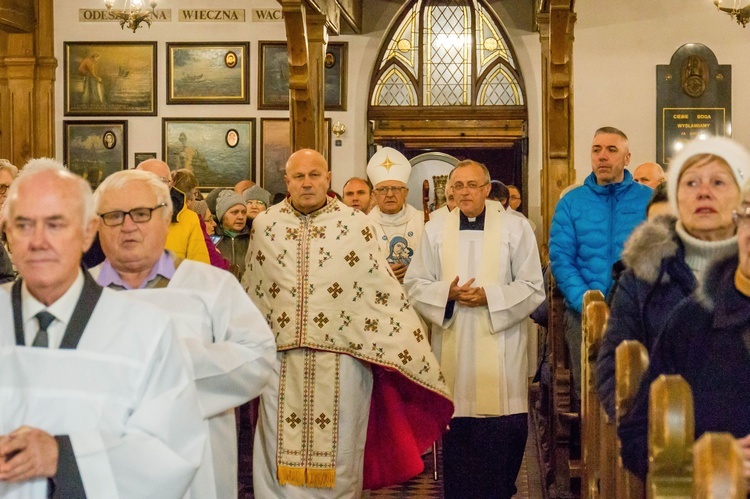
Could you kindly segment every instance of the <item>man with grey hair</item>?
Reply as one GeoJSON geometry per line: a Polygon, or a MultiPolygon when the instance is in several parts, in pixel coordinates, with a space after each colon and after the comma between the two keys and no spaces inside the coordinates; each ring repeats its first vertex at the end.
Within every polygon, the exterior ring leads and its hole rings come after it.
{"type": "Polygon", "coordinates": [[[652,193],[651,189],[635,182],[626,167],[630,160],[629,142],[626,135],[619,129],[612,127],[602,127],[595,132],[590,151],[592,173],[585,180],[583,185],[572,190],[558,201],[552,221],[549,240],[549,251],[552,274],[565,299],[565,335],[571,363],[570,367],[578,403],[581,392],[581,316],[584,293],[590,289],[596,289],[607,295],[613,283],[611,268],[619,259],[624,243],[634,228],[645,219],[645,209],[652,193]]]}
{"type": "Polygon", "coordinates": [[[134,170],[127,170],[110,175],[98,188],[94,196],[96,208],[102,221],[99,231],[100,241],[107,260],[91,271],[99,285],[119,290],[138,290],[128,292],[162,308],[174,318],[176,331],[189,360],[203,415],[207,421],[210,445],[206,449],[202,464],[191,487],[191,496],[203,498],[237,497],[237,446],[234,408],[258,396],[264,387],[275,355],[275,342],[264,319],[232,274],[203,263],[180,258],[165,248],[171,215],[171,203],[168,188],[155,174],[134,170]]]}
{"type": "Polygon", "coordinates": [[[15,278],[15,272],[6,247],[2,227],[3,223],[2,212],[2,208],[7,196],[7,192],[18,173],[18,168],[5,159],[0,159],[0,283],[8,282],[15,278]]]}
{"type": "Polygon", "coordinates": [[[52,159],[32,160],[12,185],[3,212],[20,279],[0,287],[0,391],[4,392],[2,406],[14,408],[0,414],[0,496],[7,498],[78,497],[180,497],[188,489],[200,462],[207,437],[197,397],[183,358],[176,345],[170,316],[153,306],[100,287],[81,267],[81,255],[90,245],[98,225],[89,184],[52,159]]]}
{"type": "Polygon", "coordinates": [[[544,299],[543,280],[536,242],[529,225],[507,211],[499,202],[487,199],[491,189],[489,172],[483,164],[470,160],[458,162],[450,177],[458,208],[427,223],[417,252],[406,274],[404,282],[411,302],[426,321],[432,324],[432,345],[454,398],[455,410],[447,433],[443,436],[444,488],[446,498],[473,497],[496,497],[510,499],[515,493],[515,482],[523,458],[528,426],[528,335],[523,324],[528,316],[544,299]]]}
{"type": "Polygon", "coordinates": [[[135,169],[150,172],[158,176],[163,183],[169,187],[174,209],[167,239],[166,248],[174,252],[178,257],[210,264],[210,259],[197,214],[188,209],[187,197],[193,193],[184,193],[174,187],[169,166],[164,162],[153,158],[140,163],[135,169]]]}

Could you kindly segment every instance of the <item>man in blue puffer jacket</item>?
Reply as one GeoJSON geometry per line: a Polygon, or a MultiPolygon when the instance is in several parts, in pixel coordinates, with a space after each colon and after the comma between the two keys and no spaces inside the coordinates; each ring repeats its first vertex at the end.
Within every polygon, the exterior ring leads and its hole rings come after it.
{"type": "Polygon", "coordinates": [[[581,315],[583,295],[587,289],[597,289],[606,295],[612,285],[611,269],[613,264],[619,260],[624,243],[637,225],[645,219],[646,206],[652,194],[652,188],[634,182],[632,174],[624,169],[629,164],[630,156],[627,136],[617,128],[605,127],[596,130],[591,149],[592,173],[586,178],[583,185],[572,190],[558,202],[550,231],[549,249],[552,275],[566,300],[565,335],[569,350],[575,389],[579,400],[581,391],[581,315]]]}

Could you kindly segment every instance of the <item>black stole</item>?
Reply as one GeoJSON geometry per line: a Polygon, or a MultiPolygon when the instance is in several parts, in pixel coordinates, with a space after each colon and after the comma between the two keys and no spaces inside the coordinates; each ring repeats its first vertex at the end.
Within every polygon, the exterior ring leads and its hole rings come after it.
{"type": "MultiPolygon", "coordinates": [[[[60,347],[62,349],[76,349],[86,326],[101,295],[102,289],[94,280],[88,271],[83,270],[84,284],[81,293],[63,337],[60,347]]],[[[19,278],[12,286],[12,302],[16,342],[17,346],[25,346],[25,341],[22,314],[22,295],[21,291],[22,279],[19,278]]]]}

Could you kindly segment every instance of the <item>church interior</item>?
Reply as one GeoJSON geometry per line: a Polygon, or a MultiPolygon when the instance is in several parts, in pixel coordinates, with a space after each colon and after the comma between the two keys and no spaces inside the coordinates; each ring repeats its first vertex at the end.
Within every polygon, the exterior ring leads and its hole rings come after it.
{"type": "MultiPolygon", "coordinates": [[[[750,94],[732,92],[734,82],[750,81],[750,67],[747,63],[748,29],[717,7],[748,2],[700,0],[328,0],[157,0],[152,22],[121,26],[107,10],[104,0],[0,0],[0,156],[19,166],[36,157],[55,157],[96,183],[114,170],[132,168],[147,157],[203,165],[205,189],[250,179],[274,193],[283,191],[283,164],[290,152],[307,146],[325,154],[332,174],[331,189],[339,193],[350,177],[365,177],[368,160],[380,146],[394,147],[410,158],[425,154],[436,163],[423,163],[408,201],[422,210],[422,180],[446,173],[441,153],[457,160],[474,159],[487,165],[493,178],[520,187],[523,214],[534,223],[538,247],[545,248],[560,192],[590,175],[590,141],[598,127],[617,127],[629,136],[631,170],[643,162],[667,162],[674,137],[666,131],[670,111],[660,98],[673,76],[662,72],[682,47],[704,46],[727,76],[710,126],[714,132],[750,147],[750,94]],[[200,58],[214,50],[224,54],[219,68],[200,58]]],[[[572,403],[570,374],[562,338],[562,297],[549,293],[550,326],[538,334],[535,357],[550,356],[548,378],[532,383],[530,391],[530,435],[518,498],[639,497],[685,483],[693,480],[692,451],[679,447],[665,422],[661,475],[644,484],[618,466],[616,433],[597,401],[585,355],[595,359],[607,314],[601,296],[588,297],[595,306],[584,310],[583,392],[580,407],[572,403]]],[[[420,492],[400,490],[371,497],[423,497],[420,492]]],[[[681,403],[664,396],[665,413],[681,403]]]]}

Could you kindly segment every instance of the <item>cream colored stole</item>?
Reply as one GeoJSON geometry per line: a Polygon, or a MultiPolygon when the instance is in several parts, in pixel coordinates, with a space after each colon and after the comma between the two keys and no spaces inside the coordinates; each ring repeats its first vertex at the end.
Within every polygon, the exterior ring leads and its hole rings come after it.
{"type": "MultiPolygon", "coordinates": [[[[507,392],[507,374],[505,370],[505,334],[492,334],[488,307],[483,307],[478,317],[474,357],[474,370],[477,413],[484,415],[501,415],[508,414],[507,392]],[[504,395],[500,397],[498,382],[498,375],[504,395]]],[[[486,203],[480,271],[473,286],[482,286],[496,283],[499,275],[500,256],[499,238],[493,229],[500,227],[502,219],[502,208],[499,202],[487,200],[486,203]]],[[[441,260],[442,278],[451,282],[458,274],[460,210],[455,209],[446,218],[445,222],[441,260]]],[[[457,353],[457,341],[456,322],[455,318],[449,327],[442,332],[441,367],[448,386],[453,389],[456,375],[457,353]]],[[[458,302],[454,309],[454,318],[458,311],[458,302]]],[[[465,255],[470,258],[474,255],[465,255]]]]}
{"type": "Polygon", "coordinates": [[[277,476],[280,484],[318,488],[333,488],[335,484],[335,473],[338,438],[340,383],[340,354],[318,351],[306,348],[300,348],[283,352],[280,369],[277,444],[277,476]]]}

